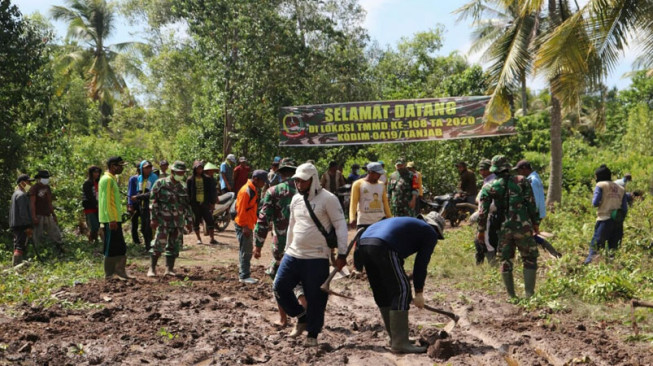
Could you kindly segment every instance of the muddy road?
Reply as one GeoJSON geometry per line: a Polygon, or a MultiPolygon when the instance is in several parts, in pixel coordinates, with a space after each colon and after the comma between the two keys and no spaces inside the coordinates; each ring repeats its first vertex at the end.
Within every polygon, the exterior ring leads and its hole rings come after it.
{"type": "MultiPolygon", "coordinates": [[[[571,313],[556,315],[557,322],[547,321],[541,311],[529,312],[505,302],[505,298],[489,296],[483,293],[448,289],[427,278],[425,298],[430,299],[429,290],[447,294],[437,302],[429,301],[432,306],[455,311],[462,318],[445,339],[439,331],[450,319],[426,310],[411,310],[411,338],[430,346],[427,355],[394,355],[389,350],[387,337],[364,274],[333,281],[334,290],[356,297],[354,301],[333,296],[329,299],[324,330],[318,339],[320,346],[310,349],[303,348],[303,338],[293,339],[287,337],[293,323],[286,327],[277,326],[278,313],[271,289],[271,279],[263,272],[269,261],[269,247],[264,247],[265,258],[252,261],[253,276],[263,280],[257,285],[239,284],[237,277],[238,247],[232,227],[217,237],[222,244],[215,246],[190,244],[181,254],[177,267],[177,277],[146,278],[147,257],[130,258],[130,274],[136,278],[127,282],[99,280],[60,289],[53,295],[65,302],[86,304],[83,311],[57,305],[46,309],[25,305],[18,308],[16,316],[0,315],[0,364],[39,365],[232,365],[236,364],[297,365],[431,365],[435,364],[468,365],[653,365],[653,352],[647,344],[623,342],[630,329],[622,325],[583,321],[571,313]]],[[[194,237],[186,236],[185,243],[195,243],[194,237]]]]}

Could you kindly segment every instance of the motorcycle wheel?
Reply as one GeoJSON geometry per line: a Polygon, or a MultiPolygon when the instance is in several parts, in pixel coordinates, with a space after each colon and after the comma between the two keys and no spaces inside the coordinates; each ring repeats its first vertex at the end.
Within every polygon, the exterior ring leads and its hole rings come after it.
{"type": "Polygon", "coordinates": [[[228,226],[231,220],[230,219],[229,214],[229,210],[226,210],[220,214],[216,216],[214,216],[215,226],[216,230],[219,232],[223,232],[228,226]]]}

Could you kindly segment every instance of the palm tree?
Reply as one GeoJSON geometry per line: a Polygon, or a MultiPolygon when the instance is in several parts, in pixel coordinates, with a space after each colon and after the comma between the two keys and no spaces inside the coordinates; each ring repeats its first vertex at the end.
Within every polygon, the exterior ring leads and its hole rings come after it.
{"type": "MultiPolygon", "coordinates": [[[[550,176],[547,205],[560,202],[562,194],[562,143],[561,134],[563,106],[565,111],[575,111],[579,105],[581,93],[589,87],[596,87],[615,66],[624,47],[632,37],[638,36],[650,66],[653,47],[653,0],[591,0],[583,7],[572,11],[567,0],[495,0],[496,5],[516,16],[513,23],[491,46],[487,51],[493,64],[490,69],[493,84],[492,97],[486,111],[487,123],[501,123],[510,118],[509,106],[511,93],[530,63],[534,61],[534,73],[542,73],[547,79],[551,96],[551,147],[550,176]],[[527,30],[535,30],[545,6],[547,11],[546,24],[534,42],[527,30]]],[[[469,12],[483,15],[478,4],[482,1],[473,1],[469,5],[469,12]]]]}
{"type": "Polygon", "coordinates": [[[64,46],[64,52],[60,60],[60,67],[64,73],[80,72],[87,84],[89,97],[98,102],[102,116],[102,125],[106,126],[113,112],[113,105],[118,98],[125,98],[131,103],[132,101],[123,75],[140,75],[141,73],[134,59],[125,52],[134,49],[140,44],[136,42],[127,42],[110,45],[104,43],[114,29],[115,13],[115,3],[104,0],[66,0],[66,6],[52,6],[51,15],[55,20],[63,20],[68,22],[68,32],[67,36],[68,44],[64,46]]]}

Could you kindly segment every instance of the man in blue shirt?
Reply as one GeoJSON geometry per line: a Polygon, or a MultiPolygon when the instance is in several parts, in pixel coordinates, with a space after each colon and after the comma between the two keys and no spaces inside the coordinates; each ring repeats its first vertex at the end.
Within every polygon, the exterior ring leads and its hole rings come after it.
{"type": "MultiPolygon", "coordinates": [[[[524,159],[519,161],[513,170],[516,170],[519,175],[525,176],[531,185],[537,209],[541,221],[546,215],[545,193],[544,192],[543,183],[538,173],[534,171],[529,161],[524,159]]],[[[556,258],[560,258],[563,255],[557,251],[549,242],[537,234],[535,237],[535,241],[545,249],[549,253],[556,258]]]]}
{"type": "Polygon", "coordinates": [[[423,291],[426,277],[428,264],[438,239],[443,239],[444,219],[436,212],[432,212],[425,216],[420,215],[416,218],[410,217],[398,217],[385,219],[369,226],[362,235],[358,244],[361,261],[366,271],[373,293],[375,301],[380,310],[387,331],[391,340],[391,351],[397,353],[421,353],[426,352],[426,347],[416,347],[409,342],[408,312],[411,299],[411,293],[409,279],[403,268],[404,258],[416,253],[413,271],[413,280],[415,291],[413,302],[419,309],[424,307],[423,291]]]}
{"type": "Polygon", "coordinates": [[[230,192],[239,193],[234,191],[234,184],[233,171],[236,164],[236,158],[234,154],[229,154],[224,162],[220,166],[220,183],[221,193],[224,194],[230,192]]]}

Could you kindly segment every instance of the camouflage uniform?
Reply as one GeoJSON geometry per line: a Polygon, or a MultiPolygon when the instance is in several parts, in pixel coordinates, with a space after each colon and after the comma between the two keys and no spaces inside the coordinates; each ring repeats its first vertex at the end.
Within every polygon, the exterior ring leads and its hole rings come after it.
{"type": "Polygon", "coordinates": [[[152,208],[151,206],[152,219],[157,221],[158,225],[150,251],[153,255],[159,257],[165,248],[164,256],[177,258],[183,237],[183,228],[192,223],[192,213],[189,201],[188,192],[181,182],[173,181],[170,176],[156,181],[151,190],[152,208]]]}
{"type": "MultiPolygon", "coordinates": [[[[501,254],[502,263],[501,273],[508,274],[512,280],[513,260],[515,253],[515,249],[519,250],[524,265],[525,277],[527,270],[536,270],[538,253],[537,244],[533,236],[533,225],[539,225],[540,220],[531,186],[527,179],[522,176],[509,176],[510,165],[502,155],[493,157],[490,171],[497,174],[497,179],[483,186],[480,196],[478,231],[485,234],[487,227],[487,218],[491,203],[494,201],[499,216],[503,215],[504,219],[498,234],[499,238],[498,250],[501,254]],[[506,185],[508,190],[506,195],[506,185]]],[[[506,285],[510,294],[510,288],[506,285]]]]}
{"type": "Polygon", "coordinates": [[[414,210],[409,207],[409,203],[413,200],[413,195],[417,195],[418,191],[414,186],[414,174],[406,169],[402,172],[396,171],[389,176],[387,191],[392,213],[394,217],[405,216],[415,216],[414,210]]]}
{"type": "Polygon", "coordinates": [[[274,226],[274,234],[271,246],[272,248],[273,260],[269,271],[270,276],[274,278],[278,264],[284,254],[287,234],[287,230],[289,223],[290,211],[289,207],[293,197],[297,192],[295,185],[293,180],[287,180],[268,189],[263,197],[254,233],[255,239],[255,246],[262,248],[270,227],[271,222],[274,226]]]}

